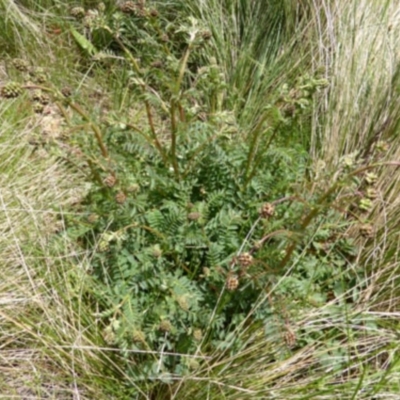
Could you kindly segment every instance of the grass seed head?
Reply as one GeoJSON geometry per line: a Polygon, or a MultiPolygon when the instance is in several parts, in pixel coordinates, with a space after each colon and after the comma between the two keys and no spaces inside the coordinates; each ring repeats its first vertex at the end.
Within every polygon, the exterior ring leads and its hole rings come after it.
{"type": "Polygon", "coordinates": [[[366,191],[366,197],[369,199],[373,200],[377,198],[379,193],[375,188],[371,187],[368,187],[366,191]]]}
{"type": "Polygon", "coordinates": [[[26,60],[17,58],[15,59],[13,59],[12,63],[15,69],[16,69],[21,72],[27,72],[29,69],[29,64],[26,60]]]}
{"type": "Polygon", "coordinates": [[[22,93],[22,89],[21,85],[16,82],[8,82],[1,90],[1,96],[5,98],[15,98],[19,97],[22,93]]]}
{"type": "Polygon", "coordinates": [[[44,93],[40,93],[35,100],[41,104],[44,105],[48,105],[50,102],[50,97],[46,94],[44,93]]]}
{"type": "Polygon", "coordinates": [[[376,144],[375,149],[380,153],[387,153],[390,148],[389,144],[387,142],[383,141],[378,141],[376,144]]]}
{"type": "Polygon", "coordinates": [[[32,108],[34,112],[34,113],[38,114],[42,114],[44,111],[45,106],[42,104],[38,102],[34,102],[32,106],[32,108]]]}
{"type": "Polygon", "coordinates": [[[366,173],[365,178],[367,184],[372,185],[376,183],[378,179],[378,175],[372,172],[368,173],[366,173]]]}

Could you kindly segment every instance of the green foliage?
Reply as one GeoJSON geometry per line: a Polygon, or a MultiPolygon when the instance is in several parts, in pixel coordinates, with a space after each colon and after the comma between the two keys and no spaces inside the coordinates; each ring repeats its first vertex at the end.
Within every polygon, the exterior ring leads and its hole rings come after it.
{"type": "MultiPolygon", "coordinates": [[[[207,28],[194,18],[176,18],[161,7],[160,12],[136,2],[132,12],[121,9],[108,14],[108,9],[91,10],[74,21],[68,32],[83,52],[82,57],[111,73],[122,70],[125,87],[119,111],[112,111],[99,120],[63,90],[43,84],[38,87],[57,103],[70,129],[69,145],[80,146],[80,166],[87,174],[89,193],[78,205],[80,217],[67,218],[68,233],[90,256],[91,272],[97,283],[94,294],[85,296],[99,305],[98,320],[107,343],[120,349],[126,360],[125,372],[136,380],[160,379],[168,381],[175,374],[181,376],[195,368],[191,356],[219,352],[235,353],[244,344],[239,333],[244,326],[265,327],[266,336],[270,326],[288,327],[301,311],[322,306],[348,292],[355,299],[363,277],[357,268],[349,269],[355,246],[344,231],[353,223],[349,216],[354,214],[364,225],[368,225],[366,214],[374,207],[372,196],[377,177],[359,154],[351,155],[342,161],[334,175],[323,169],[313,171],[302,138],[309,125],[313,95],[328,85],[325,80],[305,74],[276,88],[253,123],[240,125],[241,111],[235,107],[238,93],[229,94],[226,74],[213,56],[213,41],[207,28]],[[122,110],[128,98],[135,98],[136,120],[122,110]]],[[[368,226],[363,226],[366,236],[372,234],[368,226]]],[[[292,337],[287,347],[296,345],[292,337]]]]}
{"type": "MultiPolygon", "coordinates": [[[[95,124],[73,101],[65,100],[92,128],[94,135],[74,139],[88,158],[90,192],[81,204],[82,219],[69,222],[69,231],[91,255],[92,272],[99,284],[95,298],[101,309],[99,317],[104,323],[104,340],[126,352],[127,370],[138,379],[159,378],[165,380],[173,374],[183,375],[192,369],[187,357],[205,351],[234,351],[240,347],[240,338],[236,333],[249,319],[257,326],[267,326],[276,319],[286,325],[300,309],[323,304],[348,288],[355,276],[346,272],[346,248],[353,245],[341,237],[347,222],[338,228],[339,213],[330,209],[331,197],[341,190],[341,184],[304,193],[297,188],[308,180],[309,160],[300,143],[287,147],[289,132],[305,130],[313,94],[326,85],[326,81],[307,76],[281,86],[264,107],[265,111],[248,131],[242,131],[233,109],[223,108],[227,85],[222,71],[207,50],[208,30],[193,18],[173,24],[173,14],[158,13],[137,3],[133,12],[115,12],[109,20],[100,12],[94,15],[88,26],[93,33],[106,32],[111,41],[107,44],[94,34],[92,48],[80,34],[73,33],[79,45],[104,52],[116,46],[125,58],[128,93],[142,102],[148,126],[121,121],[120,116],[111,114],[103,124],[95,124]],[[95,154],[96,145],[101,149],[101,157],[95,154]],[[275,288],[273,298],[266,294],[275,288]]],[[[77,21],[74,32],[80,29],[77,21]]]]}

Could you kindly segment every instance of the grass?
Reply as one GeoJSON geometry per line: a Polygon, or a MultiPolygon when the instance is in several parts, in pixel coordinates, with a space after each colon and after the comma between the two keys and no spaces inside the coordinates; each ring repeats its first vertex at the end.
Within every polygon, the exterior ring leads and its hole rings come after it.
{"type": "MultiPolygon", "coordinates": [[[[58,139],[51,135],[53,128],[69,135],[68,127],[56,124],[57,113],[45,122],[29,110],[28,96],[12,100],[2,100],[0,104],[0,188],[0,243],[3,274],[0,286],[0,391],[5,398],[103,399],[110,398],[127,398],[271,399],[338,398],[349,399],[398,398],[400,379],[398,325],[399,292],[398,229],[400,218],[398,197],[400,178],[398,167],[385,164],[377,168],[379,194],[368,217],[377,234],[371,239],[357,238],[360,251],[348,264],[349,269],[362,269],[362,283],[324,305],[306,309],[290,325],[270,324],[267,337],[251,324],[237,333],[242,339],[242,350],[234,354],[227,351],[210,354],[187,375],[174,382],[138,383],[126,375],[120,354],[105,343],[96,315],[96,309],[86,301],[94,286],[89,273],[91,260],[71,239],[55,233],[63,230],[64,218],[87,188],[81,183],[84,172],[78,164],[73,167],[62,158],[52,155],[47,146],[58,139]],[[43,146],[31,146],[32,137],[41,139],[45,129],[50,130],[43,146]],[[296,341],[296,350],[292,352],[287,340],[296,341]]],[[[356,151],[367,157],[373,139],[385,140],[390,144],[380,162],[395,161],[400,157],[397,117],[400,103],[398,99],[399,59],[396,51],[400,28],[399,7],[392,1],[349,1],[345,5],[302,1],[296,9],[292,2],[227,0],[222,2],[170,2],[182,13],[198,16],[213,28],[213,39],[218,50],[217,60],[229,82],[222,104],[233,109],[243,130],[252,131],[263,117],[265,103],[282,83],[295,80],[296,76],[322,69],[330,84],[328,92],[317,94],[312,121],[303,121],[312,128],[308,136],[286,138],[286,144],[304,143],[316,163],[324,161],[328,178],[334,176],[341,158],[356,151]]],[[[48,27],[54,25],[64,27],[65,17],[55,1],[27,1],[21,9],[13,1],[0,2],[0,33],[3,62],[0,66],[0,86],[13,72],[8,67],[10,57],[19,56],[44,66],[49,58],[48,79],[58,85],[66,83],[78,89],[75,95],[96,117],[102,110],[89,88],[99,85],[111,114],[129,113],[136,105],[120,93],[125,83],[116,73],[109,76],[89,63],[82,68],[82,55],[67,31],[49,36],[48,27]]],[[[351,225],[347,234],[357,237],[356,228],[351,225]]],[[[278,289],[279,281],[269,294],[278,289]]]]}

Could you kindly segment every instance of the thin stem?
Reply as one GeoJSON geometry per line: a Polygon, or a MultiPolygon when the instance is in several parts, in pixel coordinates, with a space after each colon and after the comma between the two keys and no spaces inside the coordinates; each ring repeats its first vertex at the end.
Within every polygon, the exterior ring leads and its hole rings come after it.
{"type": "Polygon", "coordinates": [[[187,63],[192,47],[192,46],[193,45],[189,44],[181,61],[181,64],[177,81],[176,83],[175,92],[178,96],[180,90],[184,74],[186,69],[187,63]]]}
{"type": "Polygon", "coordinates": [[[109,154],[107,149],[102,139],[102,134],[99,127],[93,122],[92,121],[89,115],[78,105],[74,103],[70,102],[68,102],[69,106],[73,109],[87,121],[88,121],[91,128],[95,135],[98,144],[101,150],[102,156],[108,160],[109,160],[109,154]]]}
{"type": "MultiPolygon", "coordinates": [[[[162,158],[164,163],[167,164],[167,158],[165,154],[164,150],[158,138],[155,127],[151,110],[150,104],[147,99],[143,99],[144,102],[147,116],[153,141],[155,146],[159,152],[162,158]]],[[[124,52],[128,58],[135,72],[139,75],[141,75],[140,69],[138,63],[129,50],[123,43],[118,36],[114,34],[111,30],[109,30],[118,44],[124,52]]],[[[146,86],[144,82],[140,82],[139,84],[141,88],[143,93],[146,93],[146,86]]]]}
{"type": "Polygon", "coordinates": [[[179,168],[176,155],[176,143],[177,129],[175,117],[176,108],[175,101],[171,99],[171,109],[170,113],[171,125],[171,153],[172,163],[175,175],[178,180],[180,179],[179,168]]]}
{"type": "Polygon", "coordinates": [[[171,104],[170,108],[171,130],[171,158],[174,171],[176,176],[179,181],[180,177],[179,170],[176,153],[177,131],[176,115],[178,111],[180,116],[181,121],[183,117],[182,112],[182,108],[179,103],[179,95],[183,78],[186,68],[191,49],[191,45],[189,44],[182,59],[180,64],[180,68],[179,72],[175,86],[175,90],[170,102],[171,104]]]}

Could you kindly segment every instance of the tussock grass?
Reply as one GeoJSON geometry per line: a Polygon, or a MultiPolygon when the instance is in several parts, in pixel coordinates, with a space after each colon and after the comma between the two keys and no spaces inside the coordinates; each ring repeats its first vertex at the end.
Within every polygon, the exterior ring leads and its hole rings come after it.
{"type": "MultiPolygon", "coordinates": [[[[0,189],[0,240],[2,267],[2,279],[0,285],[0,361],[1,368],[0,389],[1,398],[26,398],[81,399],[104,398],[119,385],[115,377],[123,375],[113,354],[103,350],[104,342],[96,326],[95,310],[87,307],[80,301],[87,289],[85,276],[88,266],[88,261],[79,249],[73,247],[68,239],[63,237],[64,215],[71,203],[78,201],[85,188],[80,184],[81,172],[68,166],[63,160],[51,155],[42,144],[32,146],[32,139],[42,136],[51,141],[65,128],[58,124],[54,115],[41,117],[33,115],[26,95],[14,100],[2,100],[0,106],[0,189]]],[[[61,58],[60,49],[46,39],[45,34],[28,15],[18,16],[22,11],[10,3],[7,13],[2,14],[1,22],[7,34],[13,35],[17,26],[11,22],[15,20],[29,30],[20,29],[25,34],[7,39],[9,44],[15,46],[15,52],[39,66],[45,57],[58,61],[58,70],[55,65],[49,70],[50,78],[62,82],[75,74],[74,80],[80,80],[80,74],[74,73],[68,57],[61,58]],[[33,29],[37,38],[30,43],[29,27],[33,29]]],[[[7,70],[2,62],[0,81],[5,83],[8,78],[7,70]]],[[[2,56],[13,55],[11,50],[2,56]]]]}
{"type": "Polygon", "coordinates": [[[390,1],[375,2],[361,1],[356,4],[348,3],[338,3],[326,9],[321,9],[322,18],[327,20],[326,31],[321,32],[321,47],[326,51],[320,51],[319,58],[325,65],[331,84],[330,90],[320,102],[320,111],[317,115],[319,123],[313,136],[315,151],[326,160],[332,159],[336,161],[341,155],[358,150],[366,151],[371,139],[394,139],[397,126],[398,101],[397,97],[399,73],[398,39],[399,19],[399,6],[390,1]]]}
{"type": "MultiPolygon", "coordinates": [[[[322,158],[334,169],[340,157],[346,154],[357,152],[363,157],[368,157],[374,141],[382,140],[388,142],[388,149],[382,156],[381,163],[399,160],[398,117],[400,104],[398,95],[399,81],[399,60],[398,46],[400,23],[400,10],[399,5],[389,1],[377,2],[360,1],[356,7],[351,3],[336,4],[322,13],[330,28],[321,34],[321,43],[327,51],[319,53],[326,66],[332,85],[326,98],[321,99],[314,130],[312,151],[316,159],[322,158]]],[[[397,278],[399,265],[398,255],[399,195],[399,168],[394,165],[382,165],[375,170],[379,177],[377,185],[379,195],[368,218],[373,222],[376,232],[375,238],[364,243],[357,262],[365,266],[368,285],[364,295],[369,306],[394,311],[398,308],[399,287],[397,278]]]]}
{"type": "Polygon", "coordinates": [[[268,111],[265,106],[276,94],[276,89],[285,83],[290,85],[305,71],[309,71],[311,67],[312,55],[312,50],[315,46],[314,41],[310,39],[315,37],[316,26],[313,14],[314,6],[307,1],[300,5],[289,1],[243,1],[233,0],[213,1],[205,2],[185,2],[186,13],[193,14],[208,25],[212,29],[218,64],[222,66],[229,85],[225,98],[227,107],[234,110],[242,127],[252,130],[268,111]]]}
{"type": "Polygon", "coordinates": [[[65,176],[72,174],[53,158],[41,159],[27,144],[26,138],[31,128],[19,126],[18,132],[12,124],[9,129],[2,128],[0,135],[1,140],[0,151],[1,174],[0,215],[2,274],[0,293],[1,313],[1,363],[3,370],[0,385],[2,395],[31,396],[57,398],[71,398],[74,393],[85,392],[84,387],[74,376],[82,373],[82,363],[78,369],[74,367],[75,359],[80,360],[79,351],[63,350],[61,346],[73,347],[85,340],[84,329],[81,324],[85,320],[77,315],[78,308],[74,309],[70,292],[65,296],[61,285],[67,285],[69,280],[67,275],[84,267],[76,265],[76,255],[66,242],[60,243],[59,250],[51,243],[50,236],[58,229],[62,228],[62,215],[54,207],[71,199],[71,187],[65,176]]]}

